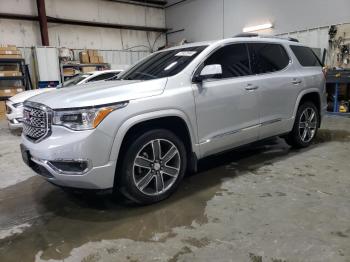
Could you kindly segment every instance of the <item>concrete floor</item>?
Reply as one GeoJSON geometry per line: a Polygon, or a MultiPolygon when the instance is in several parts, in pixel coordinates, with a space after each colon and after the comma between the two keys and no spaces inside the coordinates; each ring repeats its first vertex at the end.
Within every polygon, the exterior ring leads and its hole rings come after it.
{"type": "Polygon", "coordinates": [[[202,161],[199,173],[186,177],[179,191],[169,199],[158,204],[144,207],[133,206],[121,200],[113,200],[108,196],[99,196],[83,194],[74,195],[66,193],[46,182],[22,164],[19,151],[19,136],[8,131],[3,121],[0,125],[0,261],[142,261],[248,261],[252,262],[267,261],[350,261],[350,119],[331,117],[325,119],[314,146],[303,150],[292,150],[279,138],[260,145],[238,150],[202,161]]]}

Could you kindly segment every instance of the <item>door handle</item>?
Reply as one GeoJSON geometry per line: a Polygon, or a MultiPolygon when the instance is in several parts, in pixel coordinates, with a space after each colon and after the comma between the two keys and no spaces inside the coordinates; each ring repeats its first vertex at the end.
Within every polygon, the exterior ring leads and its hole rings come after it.
{"type": "Polygon", "coordinates": [[[248,85],[244,88],[249,91],[256,90],[259,88],[258,86],[250,84],[246,84],[248,85]]]}
{"type": "Polygon", "coordinates": [[[297,85],[302,83],[302,80],[297,79],[293,79],[292,82],[292,84],[297,85]]]}

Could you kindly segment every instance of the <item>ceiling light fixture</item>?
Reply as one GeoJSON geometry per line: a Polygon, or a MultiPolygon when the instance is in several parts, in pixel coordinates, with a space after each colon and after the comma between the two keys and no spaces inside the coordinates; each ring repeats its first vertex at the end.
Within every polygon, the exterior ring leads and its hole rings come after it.
{"type": "Polygon", "coordinates": [[[262,30],[269,29],[273,27],[273,24],[271,23],[267,23],[265,24],[264,24],[253,26],[243,28],[243,32],[247,33],[248,32],[253,32],[262,30]]]}

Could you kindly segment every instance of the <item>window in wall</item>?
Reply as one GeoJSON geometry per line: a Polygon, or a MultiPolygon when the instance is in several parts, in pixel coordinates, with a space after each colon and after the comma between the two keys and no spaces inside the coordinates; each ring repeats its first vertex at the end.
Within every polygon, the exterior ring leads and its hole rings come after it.
{"type": "Polygon", "coordinates": [[[222,67],[222,75],[216,78],[229,78],[233,77],[246,76],[251,74],[249,64],[249,60],[247,48],[246,44],[234,44],[232,45],[224,46],[211,55],[205,62],[204,65],[220,64],[222,67]]]}
{"type": "Polygon", "coordinates": [[[262,43],[249,43],[248,45],[251,62],[252,72],[255,74],[260,74],[274,72],[279,71],[283,69],[288,65],[290,60],[288,55],[284,48],[280,44],[262,43]]]}
{"type": "Polygon", "coordinates": [[[297,58],[300,64],[305,67],[314,66],[322,66],[322,64],[316,55],[312,50],[311,48],[302,46],[297,46],[294,45],[290,46],[293,52],[297,58]]]}

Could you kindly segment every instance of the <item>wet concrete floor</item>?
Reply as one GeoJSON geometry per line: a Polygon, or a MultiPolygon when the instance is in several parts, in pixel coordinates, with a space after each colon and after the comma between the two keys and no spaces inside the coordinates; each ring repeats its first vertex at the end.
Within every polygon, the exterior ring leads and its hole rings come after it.
{"type": "Polygon", "coordinates": [[[22,166],[18,147],[19,135],[5,131],[3,122],[0,131],[0,180],[20,170],[22,174],[18,182],[0,189],[0,261],[188,261],[350,261],[350,119],[332,118],[326,119],[314,145],[307,149],[293,150],[278,138],[203,160],[198,173],[185,178],[179,190],[171,198],[158,204],[144,207],[135,206],[122,199],[114,199],[110,196],[84,193],[68,193],[48,183],[38,176],[33,176],[30,170],[22,166]]]}

